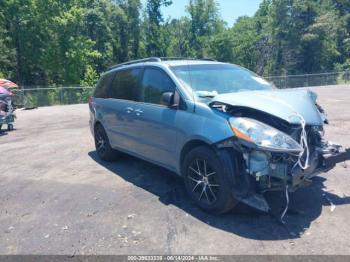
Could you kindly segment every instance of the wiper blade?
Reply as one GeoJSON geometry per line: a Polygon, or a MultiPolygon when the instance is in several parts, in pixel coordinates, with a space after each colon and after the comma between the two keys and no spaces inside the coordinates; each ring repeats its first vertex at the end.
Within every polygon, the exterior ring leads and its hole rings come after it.
{"type": "Polygon", "coordinates": [[[197,91],[195,92],[198,97],[201,98],[213,98],[217,96],[218,94],[218,92],[216,91],[197,91]]]}
{"type": "Polygon", "coordinates": [[[204,98],[213,98],[216,96],[210,95],[203,96],[201,95],[197,97],[204,98]]]}

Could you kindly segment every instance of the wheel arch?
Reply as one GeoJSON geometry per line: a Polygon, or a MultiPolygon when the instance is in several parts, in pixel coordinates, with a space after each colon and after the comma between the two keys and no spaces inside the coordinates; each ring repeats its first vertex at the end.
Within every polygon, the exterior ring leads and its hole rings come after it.
{"type": "Polygon", "coordinates": [[[187,142],[186,143],[182,148],[180,155],[180,161],[179,165],[180,169],[180,174],[182,177],[183,173],[183,164],[185,156],[193,149],[197,147],[204,146],[205,146],[209,147],[213,149],[213,148],[212,144],[208,143],[208,142],[201,139],[194,139],[187,142]]]}
{"type": "Polygon", "coordinates": [[[101,122],[102,121],[96,120],[93,124],[91,130],[92,128],[93,135],[95,135],[96,130],[97,126],[100,126],[104,128],[101,122]]]}
{"type": "Polygon", "coordinates": [[[96,120],[94,124],[94,131],[98,125],[101,125],[103,127],[102,123],[98,120],[96,120]]]}

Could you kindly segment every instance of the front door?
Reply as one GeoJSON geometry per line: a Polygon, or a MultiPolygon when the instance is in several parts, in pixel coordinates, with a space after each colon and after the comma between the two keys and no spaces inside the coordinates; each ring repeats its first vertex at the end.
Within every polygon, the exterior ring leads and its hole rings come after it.
{"type": "Polygon", "coordinates": [[[139,151],[144,157],[170,168],[174,168],[176,164],[175,154],[176,148],[178,130],[176,126],[177,120],[181,115],[182,111],[170,108],[161,104],[161,97],[164,92],[175,92],[176,86],[167,74],[162,69],[154,67],[145,67],[141,87],[141,101],[135,108],[135,114],[136,116],[135,125],[137,129],[138,145],[139,151]]]}

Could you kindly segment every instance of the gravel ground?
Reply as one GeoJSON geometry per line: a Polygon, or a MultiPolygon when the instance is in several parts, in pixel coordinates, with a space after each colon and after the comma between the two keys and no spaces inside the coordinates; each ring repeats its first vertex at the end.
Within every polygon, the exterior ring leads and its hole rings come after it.
{"type": "MultiPolygon", "coordinates": [[[[291,196],[291,212],[286,216],[287,225],[280,225],[274,216],[257,212],[242,206],[232,213],[221,216],[211,216],[200,211],[186,196],[181,179],[166,170],[129,156],[124,156],[113,164],[102,163],[97,159],[88,125],[88,105],[48,107],[29,111],[19,111],[14,131],[0,135],[0,254],[204,254],[350,254],[350,181],[349,170],[340,162],[335,169],[314,179],[313,186],[298,191],[291,196]]],[[[350,148],[350,86],[314,88],[319,95],[320,102],[328,113],[331,122],[327,129],[327,137],[350,148]]],[[[268,194],[276,215],[282,209],[284,200],[281,194],[268,194]]]]}

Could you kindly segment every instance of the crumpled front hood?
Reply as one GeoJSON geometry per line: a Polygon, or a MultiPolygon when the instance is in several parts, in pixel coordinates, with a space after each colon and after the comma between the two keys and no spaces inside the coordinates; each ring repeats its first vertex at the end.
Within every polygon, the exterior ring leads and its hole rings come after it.
{"type": "Polygon", "coordinates": [[[323,125],[323,120],[315,104],[317,96],[313,92],[303,89],[291,89],[279,90],[258,91],[248,91],[235,93],[223,94],[214,97],[210,102],[210,104],[217,102],[227,104],[233,106],[237,106],[250,108],[270,114],[282,119],[292,124],[300,124],[300,118],[296,117],[296,113],[300,114],[308,125],[323,125]]]}

